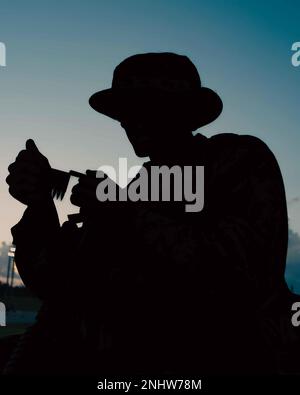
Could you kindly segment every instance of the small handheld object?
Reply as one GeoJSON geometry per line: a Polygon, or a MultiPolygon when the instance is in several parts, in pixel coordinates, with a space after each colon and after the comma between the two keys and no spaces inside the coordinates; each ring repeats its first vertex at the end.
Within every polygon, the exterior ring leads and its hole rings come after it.
{"type": "Polygon", "coordinates": [[[81,173],[73,170],[71,170],[68,172],[52,168],[51,167],[50,174],[50,180],[52,197],[61,200],[63,199],[67,189],[71,175],[78,178],[81,177],[86,177],[86,174],[81,173]]]}

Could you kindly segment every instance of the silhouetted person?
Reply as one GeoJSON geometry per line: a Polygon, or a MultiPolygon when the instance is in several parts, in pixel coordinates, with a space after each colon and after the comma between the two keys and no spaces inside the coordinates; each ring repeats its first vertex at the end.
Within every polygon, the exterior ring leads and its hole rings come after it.
{"type": "Polygon", "coordinates": [[[218,134],[209,138],[192,132],[216,119],[222,111],[222,101],[216,93],[202,86],[197,70],[188,57],[170,53],[149,53],[130,56],[115,69],[111,88],[94,94],[89,101],[94,109],[120,122],[138,156],[151,158],[144,165],[147,170],[153,165],[204,166],[204,209],[191,213],[185,211],[183,202],[98,202],[95,189],[99,183],[93,172],[88,172],[73,189],[71,202],[80,207],[84,220],[81,229],[70,219],[61,228],[51,196],[51,186],[46,176],[50,170],[49,162],[38,150],[32,140],[28,140],[26,147],[9,168],[10,174],[7,180],[12,196],[28,206],[20,222],[12,229],[16,250],[16,263],[24,283],[44,301],[44,306],[19,359],[8,368],[7,372],[48,373],[199,373],[226,374],[277,373],[281,372],[282,333],[279,322],[289,325],[287,313],[289,295],[284,279],[287,244],[287,213],[284,187],[279,167],[273,154],[264,142],[250,135],[218,134]]]}

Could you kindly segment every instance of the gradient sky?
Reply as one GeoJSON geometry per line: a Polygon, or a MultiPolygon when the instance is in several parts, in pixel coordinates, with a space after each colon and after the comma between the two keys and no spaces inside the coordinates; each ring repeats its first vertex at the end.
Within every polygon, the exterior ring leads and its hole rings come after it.
{"type": "MultiPolygon", "coordinates": [[[[0,42],[4,42],[7,48],[7,67],[0,68],[0,240],[11,241],[10,227],[17,222],[24,209],[23,205],[9,197],[5,180],[7,168],[29,137],[34,138],[39,148],[49,159],[53,167],[83,171],[104,164],[116,165],[118,157],[128,157],[130,165],[140,164],[144,161],[136,157],[119,123],[96,113],[88,105],[88,98],[94,91],[110,87],[114,67],[129,55],[142,52],[171,51],[189,56],[199,70],[203,84],[217,91],[223,99],[224,111],[220,118],[212,124],[199,130],[208,136],[221,132],[231,132],[258,136],[267,143],[278,159],[284,179],[288,203],[290,225],[297,237],[300,232],[300,209],[299,157],[300,137],[299,122],[300,84],[300,67],[296,68],[291,65],[291,45],[300,39],[300,4],[295,1],[262,1],[162,0],[109,0],[13,1],[0,0],[0,42]]],[[[60,207],[61,216],[77,210],[65,201],[60,207]]]]}

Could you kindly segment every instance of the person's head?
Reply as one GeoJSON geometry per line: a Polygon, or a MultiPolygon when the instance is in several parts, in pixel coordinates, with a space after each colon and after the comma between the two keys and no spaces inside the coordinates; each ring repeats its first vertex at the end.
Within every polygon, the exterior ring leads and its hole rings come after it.
{"type": "Polygon", "coordinates": [[[178,112],[164,106],[158,101],[153,99],[151,106],[140,107],[133,111],[128,111],[120,117],[120,124],[125,131],[129,140],[132,145],[137,156],[144,157],[148,156],[151,157],[165,151],[166,149],[171,150],[182,141],[188,139],[196,128],[188,119],[178,112]]]}
{"type": "Polygon", "coordinates": [[[189,139],[192,132],[202,126],[211,122],[217,118],[222,110],[222,101],[215,92],[207,88],[202,87],[200,77],[195,66],[188,57],[168,52],[150,53],[133,55],[122,62],[115,69],[111,88],[95,93],[90,99],[90,105],[97,111],[119,121],[124,129],[138,156],[150,156],[167,147],[172,150],[172,145],[179,145],[181,140],[189,139]]]}

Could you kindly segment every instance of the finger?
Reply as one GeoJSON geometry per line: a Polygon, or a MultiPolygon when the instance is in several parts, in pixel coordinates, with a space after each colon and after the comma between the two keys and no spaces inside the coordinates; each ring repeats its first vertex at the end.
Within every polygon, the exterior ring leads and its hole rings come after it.
{"type": "Polygon", "coordinates": [[[77,189],[72,190],[72,195],[71,195],[74,199],[79,200],[85,204],[86,205],[88,205],[92,200],[96,200],[96,195],[95,191],[94,193],[89,190],[76,188],[77,189]]]}
{"type": "Polygon", "coordinates": [[[24,199],[24,194],[22,193],[17,192],[14,188],[11,187],[10,186],[8,190],[10,195],[16,199],[20,201],[23,201],[24,199]]]}
{"type": "Polygon", "coordinates": [[[37,156],[34,152],[27,150],[23,150],[21,151],[20,151],[16,158],[16,161],[29,161],[33,163],[35,163],[37,158],[37,156]]]}
{"type": "Polygon", "coordinates": [[[84,176],[79,178],[79,184],[83,187],[88,188],[92,188],[90,189],[95,190],[101,181],[108,177],[107,176],[105,173],[98,171],[100,172],[90,171],[92,172],[88,174],[94,174],[91,176],[84,176]],[[95,177],[95,175],[97,172],[97,177],[95,177]],[[102,177],[101,174],[101,172],[102,173],[102,177]]]}
{"type": "Polygon", "coordinates": [[[10,173],[14,171],[16,167],[16,162],[11,163],[8,167],[8,172],[10,173]]]}
{"type": "Polygon", "coordinates": [[[9,174],[6,178],[6,180],[7,184],[12,185],[38,185],[39,183],[39,178],[33,175],[27,175],[25,176],[21,174],[9,174]]]}
{"type": "Polygon", "coordinates": [[[78,184],[78,185],[75,189],[74,187],[73,193],[80,195],[80,198],[85,201],[87,205],[89,201],[90,202],[98,201],[97,196],[97,189],[99,182],[97,182],[90,185],[86,185],[78,184]]]}
{"type": "Polygon", "coordinates": [[[34,189],[30,188],[29,187],[25,189],[13,187],[14,186],[10,186],[8,190],[11,196],[12,196],[16,199],[22,201],[27,200],[27,199],[29,195],[34,193],[34,189]]]}
{"type": "Polygon", "coordinates": [[[81,202],[82,191],[78,183],[72,188],[71,192],[71,196],[70,198],[72,203],[75,204],[74,202],[78,202],[80,200],[81,202]]]}
{"type": "Polygon", "coordinates": [[[72,194],[74,194],[78,192],[79,188],[79,184],[75,184],[77,185],[74,185],[71,191],[72,194]]]}
{"type": "Polygon", "coordinates": [[[41,173],[42,171],[40,168],[30,162],[16,161],[9,165],[8,168],[9,173],[14,174],[20,173],[24,174],[28,174],[28,173],[37,175],[41,173]]]}
{"type": "Polygon", "coordinates": [[[80,185],[83,188],[95,190],[96,189],[98,185],[102,180],[95,178],[86,177],[82,177],[81,179],[80,177],[78,184],[76,185],[80,185]]]}
{"type": "Polygon", "coordinates": [[[86,207],[94,205],[98,202],[95,190],[88,189],[84,188],[82,188],[78,185],[75,185],[72,189],[71,198],[70,196],[71,203],[81,207],[85,206],[86,207]]]}
{"type": "Polygon", "coordinates": [[[47,158],[40,152],[35,143],[32,139],[28,139],[26,142],[26,151],[31,154],[33,158],[35,158],[41,162],[48,162],[47,158]]]}
{"type": "Polygon", "coordinates": [[[82,201],[79,196],[75,193],[73,194],[71,194],[70,198],[70,202],[74,205],[80,207],[82,206],[82,201]]]}
{"type": "Polygon", "coordinates": [[[28,139],[26,142],[26,148],[27,150],[32,152],[36,154],[36,153],[40,154],[40,153],[33,139],[28,139]]]}
{"type": "Polygon", "coordinates": [[[25,184],[15,185],[10,185],[9,188],[10,193],[19,194],[26,194],[35,192],[39,193],[39,192],[35,186],[28,184],[23,183],[25,184]]]}

